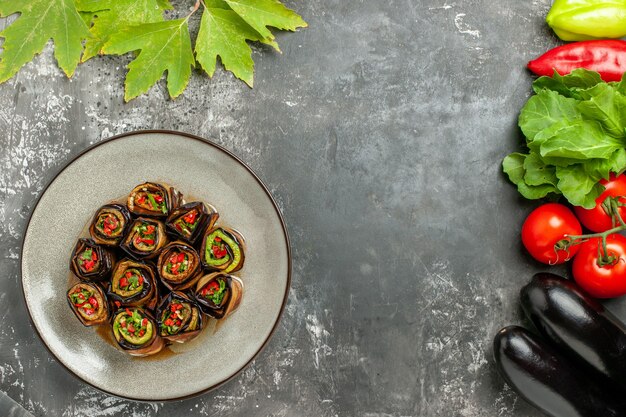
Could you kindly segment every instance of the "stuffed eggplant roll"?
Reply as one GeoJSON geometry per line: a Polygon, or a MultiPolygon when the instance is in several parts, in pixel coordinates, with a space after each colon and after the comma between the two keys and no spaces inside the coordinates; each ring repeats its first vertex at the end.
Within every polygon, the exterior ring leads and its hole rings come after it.
{"type": "Polygon", "coordinates": [[[102,324],[108,321],[109,317],[109,306],[105,294],[97,284],[88,282],[81,282],[71,287],[67,293],[68,302],[74,313],[84,326],[90,326],[102,324]]]}
{"type": "Polygon", "coordinates": [[[202,275],[202,268],[199,255],[195,249],[190,245],[181,241],[177,241],[169,244],[163,249],[158,259],[157,268],[162,283],[171,290],[184,290],[193,286],[202,275]]]}
{"type": "Polygon", "coordinates": [[[180,206],[182,202],[182,194],[172,187],[157,183],[146,182],[146,183],[139,185],[132,190],[128,197],[127,202],[128,209],[134,214],[141,216],[162,217],[167,217],[172,211],[180,206]]]}
{"type": "Polygon", "coordinates": [[[244,250],[245,250],[244,238],[236,230],[224,227],[219,227],[212,229],[207,229],[203,238],[201,253],[203,265],[209,270],[228,273],[237,271],[243,267],[245,258],[244,250]]]}
{"type": "Polygon", "coordinates": [[[102,281],[106,279],[112,271],[115,261],[115,257],[113,253],[105,248],[96,244],[92,239],[80,238],[73,251],[70,263],[70,269],[77,277],[83,281],[102,281]]]}
{"type": "Polygon", "coordinates": [[[211,205],[200,202],[192,202],[184,205],[171,212],[166,222],[166,226],[171,233],[191,243],[195,242],[202,233],[205,228],[212,229],[219,216],[215,208],[211,205]]]}
{"type": "Polygon", "coordinates": [[[119,204],[107,204],[98,209],[93,219],[89,229],[92,239],[98,244],[110,246],[118,246],[123,239],[128,228],[131,222],[131,216],[126,206],[119,204]]]}
{"type": "Polygon", "coordinates": [[[147,311],[140,308],[126,308],[117,311],[114,315],[113,319],[112,328],[114,337],[120,348],[129,354],[135,356],[146,356],[158,353],[164,346],[164,341],[158,334],[157,326],[154,319],[147,311]]]}
{"type": "Polygon", "coordinates": [[[181,343],[188,341],[196,337],[202,329],[202,314],[197,304],[181,292],[173,292],[163,299],[157,311],[157,316],[160,336],[169,341],[181,343]]]}
{"type": "Polygon", "coordinates": [[[151,309],[155,307],[158,299],[158,291],[154,271],[149,265],[128,259],[124,259],[118,263],[113,273],[108,289],[108,294],[112,301],[117,305],[116,301],[123,307],[133,307],[142,306],[151,309]]]}
{"type": "Polygon", "coordinates": [[[237,309],[240,303],[243,292],[243,284],[241,280],[234,276],[218,272],[204,276],[198,281],[194,295],[203,312],[212,317],[219,319],[227,316],[237,309]]]}
{"type": "Polygon", "coordinates": [[[136,259],[151,259],[159,255],[162,248],[167,244],[168,240],[165,230],[164,224],[160,221],[154,219],[142,218],[138,218],[133,223],[126,237],[120,246],[126,252],[132,257],[136,259]]]}

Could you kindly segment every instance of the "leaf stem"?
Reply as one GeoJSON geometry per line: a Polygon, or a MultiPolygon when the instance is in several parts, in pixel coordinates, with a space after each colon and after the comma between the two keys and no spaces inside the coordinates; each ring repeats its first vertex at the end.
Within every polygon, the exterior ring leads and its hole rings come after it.
{"type": "Polygon", "coordinates": [[[195,4],[188,15],[187,15],[185,20],[188,20],[199,8],[201,3],[204,3],[200,0],[196,0],[196,2],[195,4]]]}

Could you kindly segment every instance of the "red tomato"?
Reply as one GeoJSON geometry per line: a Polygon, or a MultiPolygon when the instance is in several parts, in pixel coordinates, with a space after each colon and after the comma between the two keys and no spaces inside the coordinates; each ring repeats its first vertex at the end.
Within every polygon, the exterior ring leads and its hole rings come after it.
{"type": "MultiPolygon", "coordinates": [[[[605,211],[602,206],[603,203],[607,197],[615,197],[626,196],[626,175],[620,175],[616,178],[612,173],[609,180],[602,179],[599,183],[605,187],[605,191],[596,199],[596,207],[592,209],[585,209],[581,207],[574,207],[574,210],[581,223],[588,229],[594,232],[602,232],[612,228],[612,219],[605,211]]],[[[620,207],[618,211],[622,219],[626,221],[626,207],[620,207]]],[[[626,198],[619,198],[619,202],[626,204],[626,198]]]]}
{"type": "Polygon", "coordinates": [[[549,203],[541,206],[532,211],[525,221],[522,227],[522,242],[532,257],[540,262],[552,265],[564,263],[573,257],[579,249],[578,245],[570,246],[567,250],[555,248],[555,245],[564,239],[566,235],[581,235],[582,231],[582,227],[577,219],[570,209],[563,205],[555,203],[549,203]]]}
{"type": "MultiPolygon", "coordinates": [[[[626,237],[618,234],[612,234],[607,237],[607,245],[608,255],[612,258],[612,262],[606,265],[602,266],[598,263],[598,248],[601,243],[601,238],[594,238],[581,244],[578,253],[573,262],[572,267],[573,276],[578,285],[591,295],[598,298],[609,298],[618,297],[626,294],[626,237]]],[[[601,251],[600,258],[605,254],[601,251]]]]}

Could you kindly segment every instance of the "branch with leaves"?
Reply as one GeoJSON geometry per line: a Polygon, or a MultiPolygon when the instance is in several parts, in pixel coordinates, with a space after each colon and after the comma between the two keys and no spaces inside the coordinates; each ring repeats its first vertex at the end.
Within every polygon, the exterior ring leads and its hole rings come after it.
{"type": "Polygon", "coordinates": [[[293,31],[308,25],[299,15],[286,7],[278,0],[197,0],[190,13],[184,18],[165,20],[165,11],[174,9],[168,0],[0,0],[0,18],[19,13],[19,17],[0,33],[0,38],[4,38],[3,51],[0,57],[0,83],[12,78],[21,68],[43,50],[50,39],[54,41],[54,54],[59,66],[69,78],[79,64],[99,55],[119,55],[135,52],[134,59],[129,63],[125,83],[125,100],[128,101],[146,92],[167,73],[167,88],[172,99],[178,96],[186,89],[193,69],[198,64],[210,77],[214,76],[218,57],[225,68],[248,85],[253,86],[254,63],[248,41],[266,44],[281,52],[270,28],[293,31]],[[202,11],[198,33],[193,46],[188,24],[192,14],[202,11]]]}

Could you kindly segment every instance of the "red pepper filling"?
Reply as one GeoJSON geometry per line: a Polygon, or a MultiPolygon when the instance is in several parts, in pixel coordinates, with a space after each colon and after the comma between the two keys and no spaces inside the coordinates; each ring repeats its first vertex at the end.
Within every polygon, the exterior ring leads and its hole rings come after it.
{"type": "Polygon", "coordinates": [[[161,329],[169,334],[174,334],[178,332],[182,324],[183,317],[182,312],[183,306],[180,302],[174,301],[170,306],[170,308],[165,310],[162,315],[161,320],[162,320],[161,329]]]}
{"type": "Polygon", "coordinates": [[[156,226],[151,224],[143,223],[135,227],[135,232],[136,234],[133,240],[135,246],[141,249],[143,245],[144,246],[151,247],[155,245],[156,237],[156,226]]]}
{"type": "Polygon", "coordinates": [[[110,213],[105,214],[100,216],[97,224],[99,230],[103,233],[108,236],[112,236],[114,233],[119,231],[120,227],[120,222],[118,218],[114,214],[110,213]]]}
{"type": "Polygon", "coordinates": [[[93,315],[98,308],[99,308],[99,304],[97,300],[93,295],[94,293],[82,288],[70,294],[70,299],[74,305],[77,309],[82,311],[85,315],[89,316],[93,315]]]}
{"type": "Polygon", "coordinates": [[[126,311],[126,316],[121,318],[118,330],[127,334],[128,335],[137,336],[141,337],[145,334],[147,326],[149,322],[147,318],[141,316],[141,315],[137,310],[133,311],[127,308],[126,311]]]}
{"type": "Polygon", "coordinates": [[[177,219],[174,224],[175,227],[178,231],[186,236],[191,236],[197,225],[198,216],[198,212],[195,208],[183,216],[177,219]]]}
{"type": "Polygon", "coordinates": [[[135,204],[143,208],[148,209],[152,211],[160,211],[166,214],[167,210],[165,206],[165,199],[163,195],[159,192],[153,192],[141,191],[136,194],[134,201],[135,204]]]}
{"type": "Polygon", "coordinates": [[[170,256],[166,265],[166,271],[173,275],[178,275],[186,271],[189,267],[189,255],[183,252],[174,251],[171,256],[170,256]]]}
{"type": "Polygon", "coordinates": [[[78,257],[78,261],[80,269],[84,272],[87,273],[94,271],[98,260],[98,256],[96,251],[90,247],[84,250],[78,257]]]}
{"type": "Polygon", "coordinates": [[[130,269],[125,272],[124,276],[121,277],[119,281],[119,286],[121,290],[128,291],[132,291],[142,287],[144,282],[144,278],[141,274],[139,270],[135,269],[130,269]]]}
{"type": "Polygon", "coordinates": [[[213,255],[216,259],[220,259],[227,255],[228,253],[225,245],[220,237],[215,237],[215,238],[212,244],[211,250],[213,255]]]}
{"type": "Polygon", "coordinates": [[[210,281],[202,288],[200,292],[201,296],[212,302],[215,306],[220,306],[223,300],[226,293],[226,284],[224,280],[218,278],[218,279],[210,281]]]}

